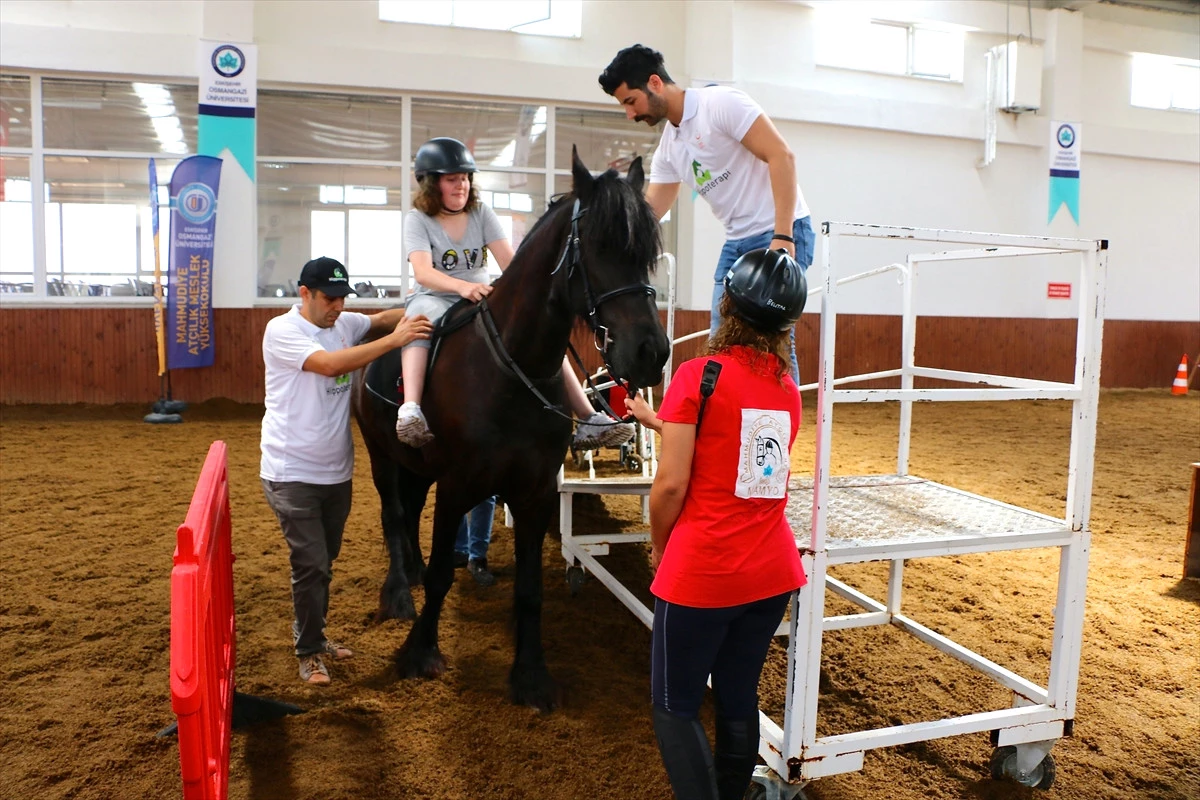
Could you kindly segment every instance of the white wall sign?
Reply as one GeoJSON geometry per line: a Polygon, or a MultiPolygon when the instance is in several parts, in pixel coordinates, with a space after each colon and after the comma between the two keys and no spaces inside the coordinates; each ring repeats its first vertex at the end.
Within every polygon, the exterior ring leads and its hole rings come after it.
{"type": "Polygon", "coordinates": [[[202,40],[200,44],[199,83],[199,104],[201,113],[213,113],[224,116],[243,116],[232,110],[244,110],[246,116],[252,116],[256,105],[257,47],[251,44],[209,41],[202,40]]]}

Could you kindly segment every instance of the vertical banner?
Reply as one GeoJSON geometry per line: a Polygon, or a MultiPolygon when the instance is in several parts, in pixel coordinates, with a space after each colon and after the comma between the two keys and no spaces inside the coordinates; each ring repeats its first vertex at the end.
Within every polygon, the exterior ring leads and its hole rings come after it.
{"type": "Polygon", "coordinates": [[[168,277],[167,340],[167,364],[170,369],[204,367],[213,365],[212,259],[215,239],[217,200],[222,164],[221,159],[208,156],[192,156],[181,161],[174,171],[170,185],[172,211],[168,277]]]}
{"type": "Polygon", "coordinates": [[[1079,191],[1081,162],[1080,155],[1080,123],[1051,122],[1051,133],[1049,175],[1049,212],[1048,223],[1052,221],[1061,206],[1065,203],[1077,226],[1080,218],[1079,207],[1079,191]]]}
{"type": "Polygon", "coordinates": [[[163,292],[160,253],[158,186],[156,164],[153,158],[149,160],[149,180],[151,223],[154,258],[154,323],[158,361],[158,374],[160,378],[166,371],[165,325],[164,320],[163,292]]]}
{"type": "Polygon", "coordinates": [[[257,49],[253,43],[201,39],[198,46],[198,83],[197,154],[222,159],[221,186],[221,213],[218,223],[212,303],[214,307],[244,307],[258,293],[251,256],[260,246],[257,219],[256,160],[257,49]]]}
{"type": "Polygon", "coordinates": [[[256,58],[256,45],[213,41],[200,41],[198,128],[199,138],[198,153],[220,157],[226,148],[253,182],[255,175],[256,58]]]}

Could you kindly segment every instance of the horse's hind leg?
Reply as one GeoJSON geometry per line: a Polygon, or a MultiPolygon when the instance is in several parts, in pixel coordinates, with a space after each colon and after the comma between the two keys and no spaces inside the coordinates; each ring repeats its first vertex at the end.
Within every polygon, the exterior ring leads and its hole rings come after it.
{"type": "Polygon", "coordinates": [[[400,539],[400,545],[402,550],[404,573],[410,586],[423,580],[426,567],[419,540],[420,518],[430,486],[430,481],[420,478],[401,467],[397,472],[397,489],[402,511],[401,518],[402,525],[400,539]]]}
{"type": "Polygon", "coordinates": [[[445,597],[454,581],[453,549],[455,537],[465,509],[451,500],[439,489],[435,506],[433,543],[429,563],[424,575],[425,604],[404,643],[395,654],[397,670],[403,678],[421,677],[438,678],[445,670],[446,664],[438,646],[438,624],[445,597]]]}
{"type": "Polygon", "coordinates": [[[514,589],[515,657],[510,674],[511,699],[514,704],[529,706],[543,712],[552,711],[560,705],[559,691],[546,666],[541,634],[542,592],[542,553],[544,539],[555,504],[554,487],[551,483],[549,490],[540,497],[511,508],[514,519],[516,574],[514,589]]]}
{"type": "MultiPolygon", "coordinates": [[[[374,483],[381,502],[381,522],[389,559],[388,573],[380,592],[379,607],[375,616],[376,623],[390,619],[409,620],[417,616],[411,593],[410,578],[422,563],[419,547],[412,547],[416,538],[414,532],[419,524],[421,505],[410,508],[413,504],[412,492],[401,479],[402,468],[386,457],[371,453],[371,466],[374,483]]],[[[423,501],[423,492],[418,500],[423,501]]]]}

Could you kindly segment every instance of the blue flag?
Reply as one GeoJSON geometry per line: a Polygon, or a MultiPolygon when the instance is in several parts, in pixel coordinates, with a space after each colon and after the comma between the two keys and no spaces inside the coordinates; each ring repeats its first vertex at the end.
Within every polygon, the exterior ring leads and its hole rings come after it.
{"type": "Polygon", "coordinates": [[[170,369],[204,367],[213,365],[212,261],[215,237],[217,199],[222,160],[211,156],[192,156],[181,161],[174,171],[170,184],[171,216],[168,281],[167,338],[167,362],[170,369]]]}

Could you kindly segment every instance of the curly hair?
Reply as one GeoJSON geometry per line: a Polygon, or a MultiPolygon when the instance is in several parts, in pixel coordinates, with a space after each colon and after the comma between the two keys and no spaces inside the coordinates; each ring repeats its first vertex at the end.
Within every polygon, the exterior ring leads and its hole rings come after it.
{"type": "Polygon", "coordinates": [[[755,370],[773,373],[781,385],[791,370],[790,341],[790,331],[766,331],[756,328],[739,316],[730,296],[725,293],[719,304],[721,322],[715,334],[709,341],[707,354],[712,355],[718,354],[734,346],[744,346],[758,352],[761,356],[754,359],[752,366],[755,370]]]}
{"type": "MultiPolygon", "coordinates": [[[[417,209],[429,216],[435,216],[444,210],[440,187],[441,174],[431,173],[420,178],[417,189],[413,194],[413,206],[417,209]]],[[[477,209],[481,203],[478,190],[473,181],[473,175],[468,173],[470,184],[468,199],[463,211],[468,212],[477,209]]]]}

